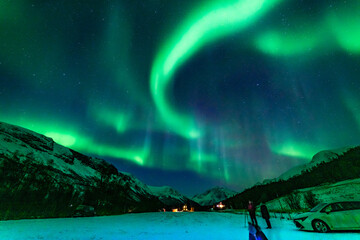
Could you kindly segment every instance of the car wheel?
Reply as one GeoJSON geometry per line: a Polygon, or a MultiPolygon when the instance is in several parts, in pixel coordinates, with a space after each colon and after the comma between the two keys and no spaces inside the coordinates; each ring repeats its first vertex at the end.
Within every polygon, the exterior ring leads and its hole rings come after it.
{"type": "Polygon", "coordinates": [[[312,226],[314,230],[314,231],[324,233],[329,232],[330,230],[329,226],[324,222],[320,220],[315,220],[312,222],[312,226]]]}

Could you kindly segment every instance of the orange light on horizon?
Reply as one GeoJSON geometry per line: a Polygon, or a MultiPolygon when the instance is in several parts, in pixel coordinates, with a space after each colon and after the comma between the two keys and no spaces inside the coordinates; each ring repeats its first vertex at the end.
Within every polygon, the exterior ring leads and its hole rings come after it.
{"type": "Polygon", "coordinates": [[[221,209],[225,207],[226,206],[221,203],[223,202],[221,202],[217,205],[218,206],[216,207],[221,209]]]}

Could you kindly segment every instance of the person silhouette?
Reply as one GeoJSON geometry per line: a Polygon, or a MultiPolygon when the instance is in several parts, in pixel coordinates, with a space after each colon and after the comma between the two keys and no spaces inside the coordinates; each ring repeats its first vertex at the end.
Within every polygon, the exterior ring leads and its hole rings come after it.
{"type": "Polygon", "coordinates": [[[257,226],[258,225],[256,217],[256,207],[253,202],[249,200],[248,209],[248,210],[252,223],[253,224],[257,226]]]}
{"type": "Polygon", "coordinates": [[[267,228],[270,229],[272,228],[271,224],[269,218],[270,220],[270,215],[267,208],[265,204],[262,204],[260,208],[261,209],[261,213],[263,220],[264,218],[267,224],[267,228]]]}

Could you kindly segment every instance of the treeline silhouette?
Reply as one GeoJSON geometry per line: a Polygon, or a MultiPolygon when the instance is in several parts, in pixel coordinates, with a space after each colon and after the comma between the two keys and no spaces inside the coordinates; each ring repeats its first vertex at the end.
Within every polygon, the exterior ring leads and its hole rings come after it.
{"type": "Polygon", "coordinates": [[[135,212],[154,211],[162,207],[161,203],[158,199],[151,196],[147,197],[137,196],[138,201],[134,201],[129,195],[130,187],[125,179],[130,177],[121,174],[122,183],[119,178],[114,180],[114,172],[112,167],[101,172],[101,178],[90,178],[86,180],[74,173],[67,174],[49,165],[39,164],[34,161],[34,154],[21,155],[15,152],[12,156],[0,153],[0,220],[14,219],[33,218],[70,217],[73,215],[76,208],[79,204],[94,206],[97,215],[109,215],[125,213],[130,211],[135,212]]]}

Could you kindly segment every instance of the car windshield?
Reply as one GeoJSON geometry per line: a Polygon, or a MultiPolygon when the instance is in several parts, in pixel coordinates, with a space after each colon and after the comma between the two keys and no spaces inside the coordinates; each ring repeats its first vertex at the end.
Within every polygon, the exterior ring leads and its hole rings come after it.
{"type": "Polygon", "coordinates": [[[310,212],[316,212],[323,208],[323,207],[327,205],[327,203],[321,203],[319,204],[310,210],[310,212]]]}

